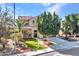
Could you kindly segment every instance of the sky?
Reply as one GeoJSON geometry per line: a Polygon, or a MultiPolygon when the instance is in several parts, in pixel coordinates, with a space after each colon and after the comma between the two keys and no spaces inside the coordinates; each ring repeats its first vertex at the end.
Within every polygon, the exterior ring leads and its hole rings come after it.
{"type": "MultiPolygon", "coordinates": [[[[72,13],[79,13],[79,3],[15,3],[15,10],[16,18],[19,16],[37,16],[41,14],[41,13],[45,11],[50,12],[53,14],[53,12],[57,12],[55,13],[58,14],[60,18],[63,18],[64,20],[64,16],[65,16],[72,13]]],[[[13,4],[11,3],[2,3],[4,4],[0,4],[1,7],[4,8],[4,6],[7,6],[13,10],[14,8],[13,9],[13,4]]]]}

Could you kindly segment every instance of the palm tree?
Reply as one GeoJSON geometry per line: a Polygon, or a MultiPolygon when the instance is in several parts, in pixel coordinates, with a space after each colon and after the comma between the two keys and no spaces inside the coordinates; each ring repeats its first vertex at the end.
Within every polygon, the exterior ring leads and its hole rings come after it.
{"type": "Polygon", "coordinates": [[[20,33],[22,30],[23,23],[18,19],[16,21],[17,26],[19,30],[20,33]]]}

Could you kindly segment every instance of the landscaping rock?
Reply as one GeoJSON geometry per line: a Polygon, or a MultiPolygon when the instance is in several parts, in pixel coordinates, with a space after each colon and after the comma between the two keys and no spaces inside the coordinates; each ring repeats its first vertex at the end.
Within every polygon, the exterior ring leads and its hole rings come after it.
{"type": "Polygon", "coordinates": [[[51,45],[52,45],[54,44],[50,42],[46,39],[43,39],[45,40],[39,41],[39,44],[47,48],[51,45]]]}
{"type": "Polygon", "coordinates": [[[15,47],[14,42],[12,39],[7,39],[7,43],[5,47],[6,47],[7,51],[11,52],[12,51],[13,51],[15,47]]]}

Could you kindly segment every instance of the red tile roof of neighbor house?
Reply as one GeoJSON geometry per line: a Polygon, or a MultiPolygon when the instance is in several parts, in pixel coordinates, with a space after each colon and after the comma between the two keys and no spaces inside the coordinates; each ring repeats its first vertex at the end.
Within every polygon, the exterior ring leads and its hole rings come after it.
{"type": "Polygon", "coordinates": [[[18,19],[24,20],[28,20],[35,19],[35,17],[29,16],[18,16],[18,19]]]}

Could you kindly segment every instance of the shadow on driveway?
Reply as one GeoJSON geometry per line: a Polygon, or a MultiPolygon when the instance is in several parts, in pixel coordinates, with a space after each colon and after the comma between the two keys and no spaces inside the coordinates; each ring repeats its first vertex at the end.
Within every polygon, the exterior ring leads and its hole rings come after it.
{"type": "Polygon", "coordinates": [[[78,48],[74,48],[62,51],[56,51],[62,54],[74,56],[79,56],[79,46],[78,48]]]}

